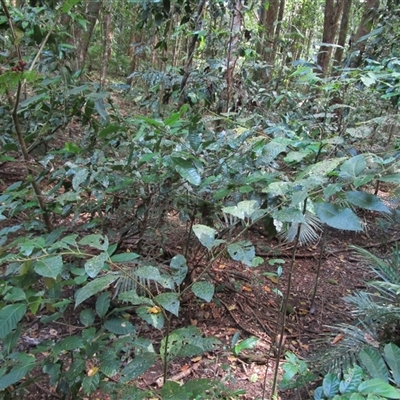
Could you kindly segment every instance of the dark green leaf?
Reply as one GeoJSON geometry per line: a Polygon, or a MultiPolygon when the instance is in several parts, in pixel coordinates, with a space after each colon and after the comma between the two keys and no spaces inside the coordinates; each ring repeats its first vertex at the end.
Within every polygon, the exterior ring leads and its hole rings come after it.
{"type": "Polygon", "coordinates": [[[63,256],[59,255],[45,258],[39,260],[34,263],[34,269],[36,273],[44,277],[56,279],[61,272],[63,267],[63,262],[62,257],[63,256]]]}
{"type": "Polygon", "coordinates": [[[121,318],[113,318],[104,322],[104,327],[111,332],[115,334],[122,335],[130,334],[135,332],[135,330],[133,326],[128,320],[121,318]]]}
{"type": "Polygon", "coordinates": [[[374,394],[389,398],[390,399],[400,399],[400,391],[383,380],[378,378],[372,379],[361,383],[358,389],[360,393],[365,394],[374,394]]]}
{"type": "Polygon", "coordinates": [[[101,270],[102,270],[105,264],[109,257],[107,252],[103,252],[98,255],[93,257],[85,262],[84,268],[89,277],[92,278],[96,277],[101,270]]]}
{"type": "Polygon", "coordinates": [[[384,355],[385,359],[388,364],[391,371],[394,382],[399,386],[400,386],[400,348],[396,345],[392,343],[390,343],[385,346],[384,351],[384,355]]]}
{"type": "Polygon", "coordinates": [[[118,278],[118,275],[109,274],[98,278],[88,283],[83,287],[76,292],[75,297],[75,308],[83,302],[90,297],[106,288],[118,278]]]}
{"type": "Polygon", "coordinates": [[[339,385],[339,381],[336,375],[332,373],[329,373],[324,377],[323,382],[323,386],[322,384],[323,391],[326,397],[331,398],[337,394],[338,393],[339,385]]]}
{"type": "Polygon", "coordinates": [[[0,339],[4,339],[13,329],[15,329],[19,321],[22,319],[26,312],[26,305],[19,303],[15,304],[7,305],[0,310],[0,339]]]}
{"type": "Polygon", "coordinates": [[[110,296],[109,292],[103,292],[98,298],[96,301],[96,307],[95,305],[96,311],[97,313],[100,318],[103,318],[106,314],[109,308],[110,304],[110,296]]]}
{"type": "Polygon", "coordinates": [[[344,209],[335,204],[325,203],[315,203],[315,207],[316,213],[320,220],[328,225],[337,229],[346,230],[357,231],[361,231],[362,227],[358,217],[353,211],[348,208],[344,209]]]}
{"type": "Polygon", "coordinates": [[[389,375],[388,369],[379,351],[372,347],[368,347],[361,350],[358,355],[363,365],[371,376],[373,378],[378,378],[382,379],[387,382],[389,375]]]}
{"type": "Polygon", "coordinates": [[[214,287],[210,282],[202,281],[198,281],[200,282],[195,282],[191,288],[193,292],[197,297],[202,299],[206,301],[206,302],[210,302],[212,300],[214,293],[214,287]]]}
{"type": "Polygon", "coordinates": [[[163,308],[175,315],[178,316],[180,303],[178,294],[173,292],[167,292],[169,293],[164,293],[160,294],[155,297],[155,301],[160,304],[163,308]]]}
{"type": "Polygon", "coordinates": [[[145,372],[155,363],[157,359],[157,355],[155,353],[147,352],[143,352],[135,358],[123,368],[122,373],[123,377],[120,380],[120,382],[125,383],[133,380],[138,378],[145,372]]]}
{"type": "Polygon", "coordinates": [[[136,253],[130,252],[124,252],[126,253],[122,253],[116,254],[111,257],[111,261],[118,263],[129,262],[134,260],[140,257],[140,255],[136,253]]]}
{"type": "Polygon", "coordinates": [[[384,204],[380,198],[375,195],[369,193],[358,191],[350,191],[346,192],[346,196],[349,202],[359,207],[369,210],[381,212],[388,213],[390,212],[389,208],[384,204]]]}

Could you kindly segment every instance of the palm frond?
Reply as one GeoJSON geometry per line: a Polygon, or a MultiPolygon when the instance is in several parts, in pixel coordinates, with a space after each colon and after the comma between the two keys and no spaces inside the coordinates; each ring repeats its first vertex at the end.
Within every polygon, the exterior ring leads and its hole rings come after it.
{"type": "MultiPolygon", "coordinates": [[[[304,217],[306,222],[300,224],[300,228],[299,245],[306,245],[318,242],[320,235],[322,231],[322,226],[321,222],[316,215],[309,211],[305,212],[304,217]]],[[[286,230],[282,231],[280,235],[282,236],[285,241],[290,242],[294,241],[298,231],[299,223],[292,223],[286,230]]]]}

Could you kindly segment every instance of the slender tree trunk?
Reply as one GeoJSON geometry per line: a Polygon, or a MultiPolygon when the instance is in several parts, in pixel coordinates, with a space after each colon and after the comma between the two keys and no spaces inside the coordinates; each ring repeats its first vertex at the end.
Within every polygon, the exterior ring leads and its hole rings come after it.
{"type": "Polygon", "coordinates": [[[191,42],[188,47],[188,54],[187,61],[184,74],[182,78],[180,90],[180,96],[178,104],[179,109],[185,102],[185,90],[190,74],[192,66],[195,49],[198,38],[198,34],[194,33],[200,31],[202,26],[203,20],[203,13],[206,1],[207,0],[199,0],[197,10],[197,14],[195,24],[194,31],[191,42]]]}
{"type": "Polygon", "coordinates": [[[103,87],[105,83],[109,61],[111,57],[112,45],[111,17],[111,10],[112,2],[110,1],[104,11],[104,22],[103,20],[104,28],[104,50],[102,62],[101,71],[100,85],[103,87]]]}
{"type": "Polygon", "coordinates": [[[352,0],[345,0],[340,26],[338,39],[337,43],[340,47],[336,49],[334,57],[334,65],[339,67],[342,61],[343,54],[347,36],[348,32],[349,22],[350,13],[351,13],[352,0]]]}
{"type": "Polygon", "coordinates": [[[350,61],[350,68],[356,68],[361,64],[363,55],[367,44],[367,39],[359,40],[370,33],[374,24],[376,18],[378,14],[378,10],[380,5],[380,0],[366,0],[365,6],[363,14],[359,25],[356,33],[352,39],[350,61]]]}
{"type": "Polygon", "coordinates": [[[85,66],[87,53],[93,33],[96,24],[98,19],[102,4],[102,0],[88,0],[85,8],[86,16],[88,23],[86,32],[79,28],[75,30],[75,41],[77,44],[78,64],[77,68],[82,70],[85,66]]]}
{"type": "Polygon", "coordinates": [[[344,2],[349,0],[326,0],[325,6],[324,21],[324,26],[322,44],[319,51],[317,62],[321,68],[324,75],[326,75],[328,70],[329,62],[332,51],[332,47],[328,44],[334,44],[335,35],[336,35],[337,28],[344,6],[344,2]]]}
{"type": "Polygon", "coordinates": [[[225,75],[226,83],[226,94],[225,111],[229,110],[229,104],[231,100],[234,78],[234,72],[237,60],[239,56],[237,51],[241,35],[240,34],[242,28],[243,20],[243,16],[242,12],[244,5],[244,0],[232,0],[232,12],[230,32],[230,38],[228,43],[227,60],[226,71],[225,75]]]}

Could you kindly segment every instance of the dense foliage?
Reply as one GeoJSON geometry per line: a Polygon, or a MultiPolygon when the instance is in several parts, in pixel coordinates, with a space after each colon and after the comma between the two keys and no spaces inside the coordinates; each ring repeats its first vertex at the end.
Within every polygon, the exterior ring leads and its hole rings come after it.
{"type": "MultiPolygon", "coordinates": [[[[362,39],[369,44],[358,67],[335,67],[329,74],[317,65],[317,51],[305,37],[323,36],[315,30],[313,15],[322,20],[323,2],[305,2],[300,12],[291,1],[270,51],[275,57],[257,54],[266,32],[257,22],[258,3],[170,1],[157,2],[115,1],[111,11],[101,2],[64,1],[41,4],[1,1],[0,28],[2,45],[0,75],[1,165],[8,173],[1,178],[0,283],[0,397],[22,399],[39,369],[64,399],[101,390],[119,399],[146,398],[152,394],[136,387],[135,380],[157,362],[163,365],[163,382],[155,392],[164,399],[225,398],[223,383],[205,379],[190,380],[182,386],[168,380],[170,364],[175,358],[193,356],[222,348],[219,339],[205,336],[196,326],[174,326],[184,296],[190,293],[200,302],[211,302],[216,289],[211,272],[214,261],[224,256],[254,268],[266,261],[257,255],[253,243],[244,235],[253,225],[261,225],[266,235],[294,243],[293,258],[285,265],[290,277],[298,247],[318,242],[331,229],[361,231],[367,228],[361,214],[369,210],[381,216],[379,223],[383,233],[398,226],[398,185],[400,181],[398,149],[399,61],[393,30],[386,29],[386,21],[398,29],[389,4],[383,5],[375,28],[362,39]],[[67,337],[36,341],[26,333],[25,319],[37,318],[43,328],[68,323],[75,313],[79,326],[67,337]],[[145,332],[159,331],[159,340],[153,341],[145,332]],[[384,202],[378,193],[383,186],[387,197],[384,202]],[[154,44],[146,35],[146,31],[154,33],[154,44]],[[121,23],[131,18],[137,25],[121,23]],[[170,244],[179,235],[179,243],[170,244]]],[[[380,281],[372,283],[377,292],[352,294],[347,300],[356,306],[355,318],[363,317],[359,325],[337,327],[353,334],[343,343],[354,348],[354,357],[346,368],[328,373],[313,398],[362,398],[366,394],[399,399],[398,353],[399,325],[397,248],[392,263],[359,249],[371,261],[380,281]],[[377,347],[365,342],[355,349],[356,334],[364,339],[366,333],[378,341],[377,347]],[[381,312],[390,303],[390,314],[381,312]]],[[[297,374],[296,387],[315,378],[302,363],[289,353],[282,388],[297,374]]],[[[286,293],[277,292],[281,302],[281,323],[276,332],[283,337],[290,281],[286,293]]],[[[252,337],[239,343],[235,337],[230,350],[235,355],[254,346],[252,337]]],[[[277,359],[283,354],[280,342],[277,359]]]]}

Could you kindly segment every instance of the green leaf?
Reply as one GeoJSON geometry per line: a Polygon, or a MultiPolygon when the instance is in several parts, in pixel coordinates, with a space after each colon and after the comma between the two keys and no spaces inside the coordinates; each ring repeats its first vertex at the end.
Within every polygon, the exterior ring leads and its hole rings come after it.
{"type": "Polygon", "coordinates": [[[181,386],[178,382],[170,381],[166,381],[161,390],[161,395],[163,400],[189,400],[192,398],[205,398],[203,397],[195,397],[189,396],[189,394],[184,386],[181,386]]]}
{"type": "Polygon", "coordinates": [[[245,241],[241,241],[236,243],[230,244],[227,249],[229,254],[233,260],[241,262],[250,267],[254,266],[253,265],[253,260],[255,257],[255,249],[253,245],[249,242],[245,241]]]}
{"type": "Polygon", "coordinates": [[[180,285],[184,280],[187,274],[188,270],[187,262],[185,257],[182,255],[178,254],[171,259],[170,264],[171,271],[173,280],[174,280],[177,285],[180,285]]]}
{"type": "Polygon", "coordinates": [[[93,374],[95,375],[89,376],[85,376],[82,380],[82,387],[84,391],[85,394],[89,394],[93,392],[98,388],[100,380],[100,374],[98,373],[93,374]]]}
{"type": "Polygon", "coordinates": [[[368,347],[361,350],[358,355],[363,365],[371,376],[373,378],[378,378],[382,379],[387,382],[389,374],[387,367],[379,351],[372,347],[368,347]]]}
{"type": "Polygon", "coordinates": [[[214,293],[214,285],[213,285],[209,282],[203,281],[199,281],[201,282],[195,282],[192,287],[191,289],[195,295],[196,296],[206,301],[206,302],[210,302],[212,300],[214,293]]]}
{"type": "Polygon", "coordinates": [[[191,162],[182,158],[178,157],[173,157],[171,158],[175,166],[175,170],[180,174],[182,178],[186,180],[193,185],[197,186],[200,185],[201,181],[201,177],[195,165],[191,162]]]}
{"type": "Polygon", "coordinates": [[[260,208],[258,202],[254,200],[250,200],[246,201],[242,201],[240,202],[235,206],[230,206],[221,208],[223,212],[230,214],[236,217],[241,219],[250,218],[254,212],[260,208]]]}
{"type": "Polygon", "coordinates": [[[133,380],[138,378],[145,372],[155,363],[157,359],[157,354],[150,352],[141,353],[125,366],[122,371],[123,376],[119,379],[121,383],[126,383],[133,380]]]}
{"type": "Polygon", "coordinates": [[[109,292],[103,292],[98,298],[96,301],[96,306],[95,304],[96,311],[99,317],[102,318],[105,316],[109,308],[110,304],[110,296],[109,292]]]}
{"type": "Polygon", "coordinates": [[[104,236],[97,234],[92,234],[86,236],[79,241],[79,244],[83,246],[86,245],[103,251],[107,250],[107,249],[109,245],[108,238],[104,236]]]}
{"type": "Polygon", "coordinates": [[[359,176],[365,169],[367,166],[366,159],[365,161],[365,156],[361,154],[362,155],[357,155],[346,161],[341,165],[340,170],[339,176],[343,179],[347,181],[349,180],[353,180],[359,176]]]}
{"type": "Polygon", "coordinates": [[[121,301],[129,302],[133,305],[146,305],[153,306],[155,305],[153,301],[152,300],[148,298],[143,296],[139,296],[136,291],[137,290],[131,290],[126,292],[122,292],[117,298],[121,301]]]}
{"type": "Polygon", "coordinates": [[[120,132],[125,130],[123,126],[110,124],[99,132],[99,137],[104,138],[110,134],[111,133],[120,132]]]}
{"type": "Polygon", "coordinates": [[[238,356],[242,350],[254,348],[258,341],[259,340],[255,337],[250,337],[242,341],[233,347],[233,352],[235,356],[238,356]]]}
{"type": "Polygon", "coordinates": [[[101,271],[109,257],[107,252],[103,252],[98,255],[93,257],[85,262],[84,268],[89,277],[92,278],[96,277],[100,271],[101,271]]]}
{"type": "Polygon", "coordinates": [[[0,310],[0,339],[4,339],[13,329],[15,329],[19,321],[22,319],[26,312],[26,305],[21,303],[15,304],[7,305],[0,310]]]}
{"type": "Polygon", "coordinates": [[[80,320],[81,323],[85,326],[89,326],[94,323],[95,318],[95,314],[92,309],[85,309],[81,311],[79,316],[80,320]]]}
{"type": "Polygon", "coordinates": [[[63,263],[62,256],[58,255],[59,256],[54,256],[45,258],[39,260],[34,263],[34,269],[36,273],[44,277],[56,279],[61,272],[63,267],[63,263]]]}
{"type": "Polygon", "coordinates": [[[338,393],[339,385],[339,381],[336,375],[332,373],[328,373],[324,378],[323,380],[323,384],[322,386],[324,394],[326,397],[330,398],[334,396],[338,393]]]}
{"type": "Polygon", "coordinates": [[[210,250],[214,247],[219,245],[223,243],[224,241],[215,239],[215,236],[217,232],[215,229],[207,226],[205,225],[197,224],[192,227],[194,233],[201,243],[204,246],[209,250],[210,250]]]}
{"type": "Polygon", "coordinates": [[[78,191],[80,185],[86,181],[89,174],[89,172],[88,170],[84,168],[79,168],[81,169],[78,169],[74,176],[72,180],[72,186],[74,191],[78,191]]]}
{"type": "Polygon", "coordinates": [[[64,13],[68,13],[74,6],[75,5],[81,1],[79,0],[65,0],[62,6],[62,12],[64,13]]]}
{"type": "Polygon", "coordinates": [[[362,230],[362,227],[358,217],[353,211],[348,208],[344,209],[335,204],[325,203],[319,202],[321,203],[315,203],[315,210],[317,215],[321,221],[334,228],[343,230],[360,231],[362,230]]]}
{"type": "Polygon", "coordinates": [[[160,312],[156,313],[152,313],[151,311],[152,307],[145,306],[141,306],[136,309],[136,312],[139,317],[143,319],[143,320],[157,329],[161,330],[164,326],[164,317],[162,313],[160,312]]]}
{"type": "Polygon", "coordinates": [[[102,276],[88,283],[82,288],[77,290],[75,294],[75,308],[87,299],[92,296],[101,291],[107,287],[117,279],[118,279],[118,275],[108,274],[109,275],[102,276]]]}
{"type": "Polygon", "coordinates": [[[302,211],[297,208],[289,207],[281,210],[279,210],[273,213],[272,214],[273,219],[274,219],[281,222],[300,223],[306,223],[306,221],[302,212],[302,211]]]}
{"type": "Polygon", "coordinates": [[[387,175],[379,178],[379,181],[391,183],[395,183],[399,184],[400,182],[400,173],[397,174],[387,175]]]}
{"type": "Polygon", "coordinates": [[[383,380],[378,378],[375,378],[361,383],[358,389],[360,393],[365,394],[374,394],[389,398],[390,399],[400,399],[400,391],[383,380]]]}
{"type": "Polygon", "coordinates": [[[164,293],[160,294],[155,297],[155,301],[159,304],[165,309],[178,317],[180,304],[178,293],[168,292],[168,293],[164,293]]]}
{"type": "Polygon", "coordinates": [[[22,363],[14,366],[8,374],[4,375],[0,378],[0,391],[1,391],[20,381],[24,377],[36,366],[36,359],[32,356],[26,355],[22,363]]]}
{"type": "Polygon", "coordinates": [[[381,212],[388,213],[390,212],[389,208],[384,204],[380,198],[375,195],[368,193],[360,191],[350,191],[346,192],[346,196],[349,202],[359,207],[369,210],[381,212]]]}
{"type": "Polygon", "coordinates": [[[385,346],[384,351],[384,356],[387,363],[388,364],[392,374],[393,379],[396,384],[396,385],[400,386],[400,348],[396,345],[392,343],[390,343],[385,346]]]}
{"type": "Polygon", "coordinates": [[[328,159],[324,160],[312,165],[308,168],[302,173],[299,174],[299,178],[306,176],[307,174],[310,176],[325,176],[334,170],[338,165],[342,163],[345,158],[341,157],[343,158],[338,158],[328,159]]]}
{"type": "Polygon", "coordinates": [[[130,252],[124,252],[126,253],[122,253],[116,254],[111,257],[111,261],[118,263],[129,262],[134,260],[140,257],[140,255],[136,253],[130,252]]]}
{"type": "Polygon", "coordinates": [[[106,320],[104,323],[104,327],[109,331],[115,334],[119,335],[123,335],[130,334],[135,332],[135,330],[133,326],[130,322],[125,319],[121,318],[111,318],[113,319],[106,320]]]}
{"type": "Polygon", "coordinates": [[[343,394],[351,394],[358,391],[358,387],[362,380],[363,376],[363,371],[361,367],[357,366],[355,366],[347,371],[344,375],[344,379],[340,382],[339,389],[340,393],[343,394]]]}

